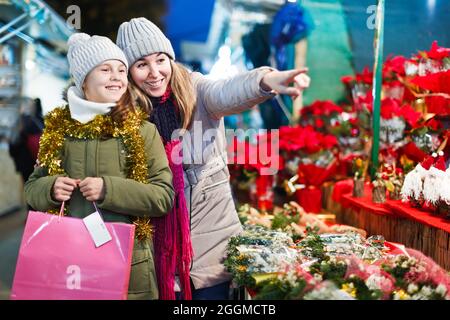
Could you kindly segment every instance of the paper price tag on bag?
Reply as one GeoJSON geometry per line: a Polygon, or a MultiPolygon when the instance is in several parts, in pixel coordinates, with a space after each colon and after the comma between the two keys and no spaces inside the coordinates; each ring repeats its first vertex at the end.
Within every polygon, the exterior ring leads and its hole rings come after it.
{"type": "Polygon", "coordinates": [[[96,247],[99,247],[104,244],[112,240],[112,238],[105,224],[97,210],[95,212],[84,218],[83,221],[89,232],[94,242],[96,247]]]}

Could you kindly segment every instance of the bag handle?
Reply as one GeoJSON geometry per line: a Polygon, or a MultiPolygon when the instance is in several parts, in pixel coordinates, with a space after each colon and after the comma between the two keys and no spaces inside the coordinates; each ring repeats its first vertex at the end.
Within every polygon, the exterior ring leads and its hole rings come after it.
{"type": "Polygon", "coordinates": [[[61,205],[61,206],[58,216],[58,222],[60,221],[61,217],[63,217],[64,214],[65,202],[64,200],[61,205]]]}
{"type": "MultiPolygon", "coordinates": [[[[63,215],[65,206],[65,202],[64,200],[61,204],[61,207],[59,213],[59,220],[63,215]]],[[[102,215],[98,207],[97,206],[95,201],[92,202],[95,209],[100,215],[101,217],[102,215]]]]}
{"type": "Polygon", "coordinates": [[[103,219],[103,216],[97,205],[95,201],[92,202],[95,209],[99,214],[102,219],[103,219]]]}

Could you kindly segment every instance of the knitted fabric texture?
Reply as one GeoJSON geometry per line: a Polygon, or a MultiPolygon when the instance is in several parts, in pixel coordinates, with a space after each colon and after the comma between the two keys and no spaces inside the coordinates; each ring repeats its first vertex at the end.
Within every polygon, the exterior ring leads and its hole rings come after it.
{"type": "Polygon", "coordinates": [[[167,54],[171,59],[175,59],[175,54],[170,41],[157,26],[146,18],[141,17],[139,18],[134,18],[127,22],[122,23],[119,28],[116,42],[119,47],[124,51],[130,66],[132,66],[135,62],[141,58],[152,54],[161,52],[167,54]]]}
{"type": "Polygon", "coordinates": [[[190,269],[193,253],[190,235],[190,222],[184,192],[184,176],[182,164],[182,149],[179,140],[171,140],[172,131],[180,128],[180,123],[176,105],[173,101],[170,87],[168,87],[165,94],[159,98],[152,98],[153,110],[149,120],[154,123],[159,131],[164,143],[167,156],[169,161],[169,165],[173,175],[173,184],[175,192],[175,196],[174,205],[171,211],[162,218],[152,218],[155,228],[154,240],[155,256],[155,266],[158,282],[160,299],[165,300],[175,300],[175,295],[174,287],[175,283],[175,275],[178,274],[183,299],[191,301],[192,297],[190,282],[190,269]]]}
{"type": "Polygon", "coordinates": [[[82,92],[83,90],[82,85],[88,73],[103,62],[109,60],[119,60],[128,68],[128,64],[127,59],[123,51],[107,37],[93,35],[92,37],[85,33],[74,33],[68,40],[68,52],[67,57],[71,75],[77,88],[82,92]]]}

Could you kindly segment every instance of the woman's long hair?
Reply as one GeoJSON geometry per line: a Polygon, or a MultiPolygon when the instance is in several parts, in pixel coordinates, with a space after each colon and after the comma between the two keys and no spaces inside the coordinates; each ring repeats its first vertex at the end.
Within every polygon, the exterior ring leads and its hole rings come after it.
{"type": "Polygon", "coordinates": [[[136,87],[129,83],[126,92],[122,96],[115,106],[111,111],[111,116],[115,122],[121,123],[126,120],[129,112],[134,112],[137,104],[146,99],[146,96],[139,90],[136,87]]]}
{"type": "MultiPolygon", "coordinates": [[[[190,74],[187,68],[181,64],[170,59],[172,74],[170,81],[170,85],[178,108],[182,119],[182,129],[188,129],[191,123],[196,103],[196,92],[192,83],[190,74]]],[[[150,115],[153,109],[153,107],[149,96],[140,88],[136,85],[131,76],[130,75],[129,84],[130,82],[131,91],[136,94],[136,103],[150,115]]]]}

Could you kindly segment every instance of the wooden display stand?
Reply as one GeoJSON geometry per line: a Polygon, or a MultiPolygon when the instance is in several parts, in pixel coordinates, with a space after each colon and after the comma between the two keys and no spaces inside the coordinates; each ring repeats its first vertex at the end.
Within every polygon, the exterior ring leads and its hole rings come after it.
{"type": "MultiPolygon", "coordinates": [[[[338,201],[333,200],[332,193],[330,190],[326,193],[324,207],[333,210],[336,216],[337,223],[346,224],[366,230],[369,235],[381,235],[388,241],[400,243],[410,248],[418,250],[430,257],[445,269],[450,271],[450,220],[447,220],[440,216],[420,209],[411,208],[409,205],[397,200],[388,200],[382,204],[376,204],[371,202],[371,191],[366,185],[365,196],[361,198],[356,198],[352,196],[351,192],[342,195],[338,201]]],[[[334,187],[328,186],[329,190],[334,187]]]]}

